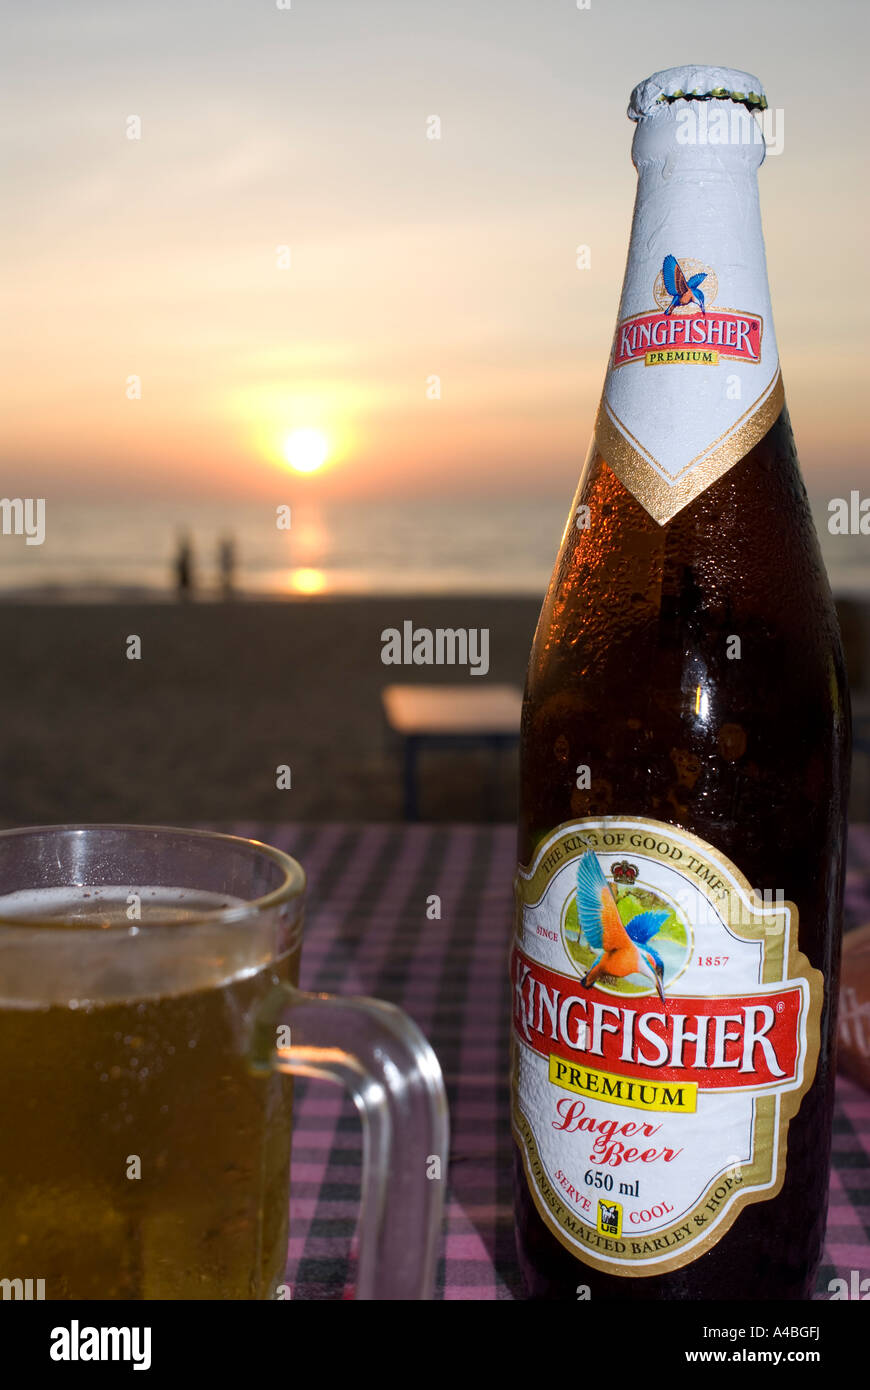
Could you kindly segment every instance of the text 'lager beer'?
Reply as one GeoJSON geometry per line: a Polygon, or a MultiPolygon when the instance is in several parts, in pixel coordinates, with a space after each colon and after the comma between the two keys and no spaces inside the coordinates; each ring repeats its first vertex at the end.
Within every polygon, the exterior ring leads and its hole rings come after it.
{"type": "Polygon", "coordinates": [[[757,78],[721,68],[678,68],[656,74],[634,89],[630,109],[639,182],[622,298],[594,436],[535,636],[523,712],[517,919],[512,957],[513,1109],[518,1245],[528,1291],[537,1298],[600,1298],[806,1298],[811,1294],[825,1225],[833,1093],[833,1057],[849,750],[849,710],[838,630],[786,411],[768,290],[756,179],[765,148],[757,114],[767,104],[757,78]]]}

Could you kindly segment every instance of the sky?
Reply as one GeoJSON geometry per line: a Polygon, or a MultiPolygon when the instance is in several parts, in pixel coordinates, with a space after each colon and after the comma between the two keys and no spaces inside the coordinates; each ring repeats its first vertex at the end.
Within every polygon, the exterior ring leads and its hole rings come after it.
{"type": "Polygon", "coordinates": [[[855,0],[733,0],[729,5],[555,0],[282,0],[150,0],[147,5],[104,0],[47,0],[8,8],[3,23],[0,141],[4,194],[0,465],[6,495],[266,498],[287,475],[285,439],[296,430],[319,430],[330,448],[324,468],[298,481],[323,499],[540,493],[570,497],[591,433],[618,304],[635,188],[626,106],[631,87],[654,70],[686,62],[715,63],[756,72],[784,120],[784,150],[759,170],[773,307],[789,405],[810,492],[825,497],[866,482],[866,229],[868,225],[864,103],[868,10],[855,0]],[[591,247],[591,269],[577,270],[575,247],[591,247]],[[441,139],[426,138],[431,116],[441,120],[441,139]]]}

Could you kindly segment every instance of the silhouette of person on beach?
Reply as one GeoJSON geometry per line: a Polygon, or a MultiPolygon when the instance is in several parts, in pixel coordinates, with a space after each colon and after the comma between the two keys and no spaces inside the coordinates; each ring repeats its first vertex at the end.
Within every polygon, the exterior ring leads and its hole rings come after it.
{"type": "Polygon", "coordinates": [[[193,553],[191,541],[188,532],[180,532],[174,562],[174,566],[177,596],[181,600],[189,599],[192,595],[194,586],[193,565],[193,553]]]}
{"type": "Polygon", "coordinates": [[[228,534],[220,538],[218,545],[218,569],[222,594],[225,599],[229,599],[233,597],[235,590],[236,553],[234,538],[228,534]]]}

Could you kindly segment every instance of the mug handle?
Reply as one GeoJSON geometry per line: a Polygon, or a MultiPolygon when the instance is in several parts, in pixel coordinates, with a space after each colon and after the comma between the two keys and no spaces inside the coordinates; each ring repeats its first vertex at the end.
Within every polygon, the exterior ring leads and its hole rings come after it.
{"type": "Polygon", "coordinates": [[[433,1050],[417,1025],[397,1007],[376,999],[305,992],[286,984],[277,985],[257,1015],[252,1036],[251,1065],[257,1071],[295,1074],[342,1084],[350,1092],[360,1117],[363,1133],[362,1193],[356,1298],[366,1300],[415,1300],[432,1298],[443,1211],[448,1152],[448,1110],[440,1066],[433,1050]],[[290,1046],[277,1046],[278,1029],[290,1025],[290,1046]]]}

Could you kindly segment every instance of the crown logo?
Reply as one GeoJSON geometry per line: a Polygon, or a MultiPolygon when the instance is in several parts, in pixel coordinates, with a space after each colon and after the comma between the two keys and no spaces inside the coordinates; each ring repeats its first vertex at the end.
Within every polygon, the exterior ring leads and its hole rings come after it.
{"type": "Polygon", "coordinates": [[[615,881],[621,883],[633,884],[638,876],[638,868],[626,860],[613,864],[612,872],[612,876],[615,881]]]}

